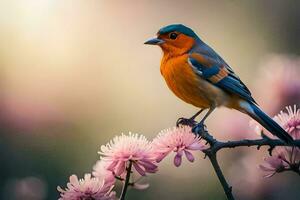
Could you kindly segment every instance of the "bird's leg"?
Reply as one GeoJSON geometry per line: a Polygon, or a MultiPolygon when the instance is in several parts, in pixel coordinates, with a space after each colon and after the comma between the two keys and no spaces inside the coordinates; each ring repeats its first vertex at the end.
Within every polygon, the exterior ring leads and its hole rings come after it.
{"type": "Polygon", "coordinates": [[[208,116],[212,113],[215,108],[216,107],[211,107],[209,110],[202,119],[199,123],[194,126],[193,125],[192,132],[199,135],[204,132],[206,128],[204,122],[208,116]]]}
{"type": "Polygon", "coordinates": [[[199,111],[190,118],[184,118],[182,117],[177,120],[176,124],[177,128],[179,125],[185,125],[193,127],[198,123],[195,120],[196,117],[204,111],[204,109],[202,109],[199,111]]]}

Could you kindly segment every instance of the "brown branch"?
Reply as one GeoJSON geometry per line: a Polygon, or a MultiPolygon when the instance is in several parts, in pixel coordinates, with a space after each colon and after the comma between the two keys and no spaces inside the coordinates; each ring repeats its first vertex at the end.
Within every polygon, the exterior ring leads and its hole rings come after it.
{"type": "Polygon", "coordinates": [[[228,200],[234,200],[234,198],[232,192],[232,187],[230,186],[229,185],[226,180],[218,163],[217,158],[215,153],[210,153],[206,154],[210,160],[211,163],[222,185],[224,191],[226,195],[228,200]]]}

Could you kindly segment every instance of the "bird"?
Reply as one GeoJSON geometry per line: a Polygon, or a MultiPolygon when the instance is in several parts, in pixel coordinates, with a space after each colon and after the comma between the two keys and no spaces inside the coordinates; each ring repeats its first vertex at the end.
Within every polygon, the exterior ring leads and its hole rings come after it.
{"type": "Polygon", "coordinates": [[[162,49],[163,53],[160,66],[160,72],[170,90],[178,97],[185,102],[191,104],[201,109],[197,113],[190,118],[179,118],[176,125],[190,122],[195,125],[193,131],[205,128],[204,123],[208,116],[218,107],[225,107],[237,110],[248,115],[259,123],[274,135],[286,143],[292,143],[293,139],[283,128],[264,112],[260,108],[252,96],[250,91],[233,70],[223,59],[190,28],[182,24],[173,24],[160,28],[155,37],[148,40],[143,44],[152,45],[157,45],[162,49]],[[194,120],[203,110],[208,110],[199,123],[194,124],[194,120]]]}

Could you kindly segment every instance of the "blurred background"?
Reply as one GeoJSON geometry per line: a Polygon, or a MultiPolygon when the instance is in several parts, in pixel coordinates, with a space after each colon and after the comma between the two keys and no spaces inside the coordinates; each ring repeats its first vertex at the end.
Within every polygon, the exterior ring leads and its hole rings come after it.
{"type": "MultiPolygon", "coordinates": [[[[141,0],[137,1],[71,0],[1,0],[0,5],[0,177],[0,199],[9,200],[49,200],[58,198],[57,185],[65,186],[71,174],[77,174],[80,178],[85,173],[90,172],[99,157],[97,153],[101,145],[107,143],[113,136],[130,131],[143,134],[152,139],[160,130],[174,126],[178,117],[189,117],[198,110],[176,98],[167,87],[159,71],[161,53],[160,49],[143,45],[144,40],[154,36],[160,27],[173,23],[182,23],[191,27],[230,64],[252,91],[254,96],[265,111],[273,116],[286,106],[300,103],[300,20],[300,2],[290,0],[256,1],[195,1],[184,0],[152,1],[141,0]]],[[[300,198],[300,178],[292,173],[279,174],[269,179],[262,178],[263,174],[257,167],[267,155],[267,151],[258,151],[254,148],[241,148],[233,150],[225,150],[219,153],[220,164],[238,199],[275,200],[284,199],[295,200],[300,198]]],[[[199,152],[196,163],[184,162],[182,167],[175,169],[170,158],[161,163],[159,175],[149,175],[150,188],[144,191],[131,190],[128,194],[128,199],[165,199],[184,200],[204,199],[208,200],[224,199],[223,191],[209,162],[199,152]]],[[[207,121],[207,127],[219,139],[259,138],[249,126],[249,117],[232,110],[220,108],[207,121]]]]}

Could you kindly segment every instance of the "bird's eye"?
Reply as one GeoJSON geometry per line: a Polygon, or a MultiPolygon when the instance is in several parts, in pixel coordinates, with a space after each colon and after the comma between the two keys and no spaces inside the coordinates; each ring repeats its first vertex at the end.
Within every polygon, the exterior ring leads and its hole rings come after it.
{"type": "Polygon", "coordinates": [[[178,34],[174,32],[173,32],[169,34],[169,38],[173,40],[175,40],[177,38],[178,34]]]}

